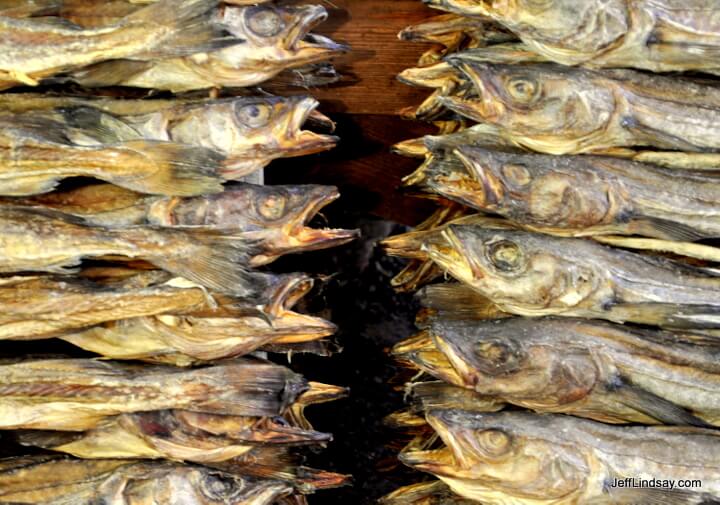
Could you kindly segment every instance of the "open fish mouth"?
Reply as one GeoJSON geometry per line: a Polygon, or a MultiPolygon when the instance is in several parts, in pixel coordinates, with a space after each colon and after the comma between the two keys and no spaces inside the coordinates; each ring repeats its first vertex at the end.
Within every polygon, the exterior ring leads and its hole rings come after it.
{"type": "Polygon", "coordinates": [[[404,451],[400,453],[399,458],[402,463],[414,469],[430,473],[438,476],[455,477],[454,473],[450,471],[454,465],[453,453],[446,447],[441,449],[424,451],[420,450],[404,451]]]}
{"type": "Polygon", "coordinates": [[[422,246],[422,250],[426,251],[430,258],[442,268],[452,273],[454,277],[466,282],[470,283],[477,278],[483,278],[482,271],[471,263],[466,254],[465,247],[451,228],[441,231],[442,240],[434,240],[428,241],[422,246]]]}
{"type": "Polygon", "coordinates": [[[340,194],[336,187],[320,186],[315,191],[315,197],[310,199],[309,203],[302,213],[297,223],[293,225],[289,234],[297,243],[296,250],[308,251],[341,245],[356,239],[360,236],[359,230],[332,229],[320,229],[309,226],[311,221],[320,214],[322,209],[339,198],[340,194]]]}
{"type": "Polygon", "coordinates": [[[478,191],[476,187],[472,188],[475,201],[484,208],[495,208],[499,203],[503,196],[502,185],[498,179],[493,175],[489,169],[480,162],[471,158],[463,149],[456,149],[454,152],[455,157],[461,161],[472,178],[481,186],[482,190],[478,191]],[[483,202],[478,202],[480,196],[483,202]]]}
{"type": "Polygon", "coordinates": [[[284,155],[289,157],[313,154],[334,148],[340,139],[336,136],[303,129],[304,125],[328,131],[334,131],[335,125],[333,121],[317,110],[319,102],[313,98],[307,97],[301,100],[293,110],[290,116],[287,129],[288,133],[287,138],[289,145],[282,147],[284,155]]]}
{"type": "Polygon", "coordinates": [[[339,55],[347,53],[350,49],[347,45],[337,43],[329,38],[321,35],[309,33],[328,18],[327,10],[323,6],[309,5],[297,9],[297,21],[291,29],[284,41],[285,47],[293,53],[293,66],[310,64],[320,62],[339,55]]]}

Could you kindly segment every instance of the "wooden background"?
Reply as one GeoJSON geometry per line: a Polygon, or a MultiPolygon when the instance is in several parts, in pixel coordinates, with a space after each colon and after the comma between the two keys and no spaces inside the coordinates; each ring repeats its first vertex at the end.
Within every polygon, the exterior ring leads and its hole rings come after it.
{"type": "Polygon", "coordinates": [[[400,41],[397,37],[399,30],[439,13],[424,6],[420,0],[332,0],[326,4],[331,17],[315,31],[352,46],[353,52],[334,63],[350,82],[331,87],[309,89],[309,93],[321,100],[321,111],[337,122],[341,144],[334,151],[305,159],[281,161],[267,169],[266,175],[268,183],[288,183],[311,182],[338,185],[341,189],[346,207],[409,225],[417,224],[431,212],[432,205],[420,199],[407,197],[396,191],[401,179],[418,165],[418,161],[391,154],[390,148],[394,143],[434,132],[428,125],[401,119],[397,114],[400,109],[420,103],[428,94],[427,90],[413,88],[396,81],[396,75],[406,68],[415,66],[419,57],[430,46],[400,41]]]}

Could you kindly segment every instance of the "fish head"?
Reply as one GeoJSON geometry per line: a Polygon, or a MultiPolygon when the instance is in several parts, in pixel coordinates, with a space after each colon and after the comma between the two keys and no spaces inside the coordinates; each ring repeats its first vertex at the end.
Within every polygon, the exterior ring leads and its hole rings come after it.
{"type": "MultiPolygon", "coordinates": [[[[288,495],[292,492],[292,487],[287,484],[269,480],[258,480],[245,478],[225,472],[216,471],[200,467],[188,467],[184,469],[179,469],[168,476],[168,486],[163,486],[163,490],[172,493],[164,499],[175,497],[183,497],[190,503],[201,505],[241,505],[249,503],[269,503],[280,497],[288,495]]],[[[159,502],[164,501],[158,498],[159,502]]]]}
{"type": "MultiPolygon", "coordinates": [[[[615,108],[615,102],[612,89],[599,83],[596,75],[586,71],[549,64],[519,65],[494,64],[465,61],[460,57],[451,57],[450,61],[460,69],[472,82],[478,98],[446,97],[439,98],[442,104],[454,111],[477,121],[494,124],[515,135],[548,136],[552,137],[562,135],[574,139],[603,130],[611,119],[615,108]]],[[[553,149],[551,144],[546,149],[553,149]]]]}
{"type": "Polygon", "coordinates": [[[448,360],[439,349],[428,332],[423,331],[418,334],[410,338],[404,340],[396,344],[392,350],[393,355],[399,360],[409,363],[432,376],[454,385],[460,386],[464,386],[463,378],[459,375],[448,360]]]}
{"type": "Polygon", "coordinates": [[[550,46],[559,49],[566,49],[565,54],[558,51],[557,56],[562,59],[567,58],[580,58],[571,62],[578,63],[584,60],[582,53],[586,53],[590,56],[603,49],[627,33],[629,25],[629,13],[625,0],[608,0],[601,2],[579,2],[575,0],[482,0],[470,2],[465,3],[473,3],[477,12],[484,11],[483,14],[497,21],[514,32],[531,45],[550,46]]]}
{"type": "Polygon", "coordinates": [[[255,257],[254,264],[265,263],[283,254],[316,250],[341,245],[356,239],[360,231],[324,228],[320,229],[311,227],[309,223],[320,213],[322,209],[340,196],[336,186],[303,185],[301,186],[266,186],[257,191],[250,214],[257,225],[257,233],[262,240],[264,248],[263,253],[255,257]]]}
{"type": "Polygon", "coordinates": [[[526,315],[546,315],[565,312],[579,305],[597,290],[602,278],[601,272],[596,275],[592,266],[578,263],[578,251],[569,251],[568,242],[562,239],[520,231],[485,228],[480,226],[453,224],[441,232],[442,240],[428,241],[423,245],[433,261],[506,311],[526,315]]]}
{"type": "Polygon", "coordinates": [[[462,146],[455,150],[455,156],[462,162],[475,184],[480,185],[480,190],[475,190],[466,196],[472,199],[473,207],[483,210],[496,212],[517,222],[537,226],[551,226],[561,228],[584,228],[612,221],[621,212],[625,198],[622,189],[609,181],[603,180],[590,170],[585,170],[588,160],[578,157],[559,158],[547,155],[506,153],[477,148],[462,146]]]}
{"type": "Polygon", "coordinates": [[[532,408],[549,408],[578,401],[590,393],[597,382],[599,373],[590,355],[582,349],[576,349],[570,344],[564,346],[554,342],[562,342],[566,328],[561,324],[558,328],[551,322],[540,323],[526,319],[513,318],[493,321],[436,320],[431,325],[430,331],[438,349],[441,350],[459,376],[465,381],[465,386],[478,392],[532,408]]]}
{"type": "Polygon", "coordinates": [[[457,479],[478,491],[484,488],[492,488],[507,495],[546,500],[566,497],[582,489],[589,473],[588,464],[580,449],[569,445],[562,445],[545,437],[542,429],[535,430],[533,425],[545,422],[543,416],[512,413],[480,413],[453,409],[431,410],[426,417],[452,454],[452,464],[436,465],[432,472],[451,481],[457,479]]]}
{"type": "Polygon", "coordinates": [[[285,6],[266,4],[246,7],[226,7],[222,16],[222,22],[233,35],[246,41],[245,47],[239,50],[243,51],[243,57],[255,61],[262,66],[271,66],[279,70],[299,67],[321,62],[345,53],[350,49],[346,46],[337,43],[326,37],[309,32],[328,18],[328,14],[325,8],[319,5],[285,6]]]}

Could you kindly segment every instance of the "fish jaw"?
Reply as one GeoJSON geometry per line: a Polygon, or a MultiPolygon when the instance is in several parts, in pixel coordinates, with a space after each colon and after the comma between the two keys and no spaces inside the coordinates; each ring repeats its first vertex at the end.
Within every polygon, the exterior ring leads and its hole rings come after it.
{"type": "Polygon", "coordinates": [[[286,126],[286,133],[281,142],[280,149],[284,156],[292,157],[313,154],[334,148],[340,140],[337,136],[319,133],[302,129],[305,124],[309,122],[334,130],[334,122],[316,110],[320,103],[312,97],[303,97],[296,105],[288,116],[286,126]]]}
{"type": "Polygon", "coordinates": [[[298,8],[296,21],[284,39],[283,44],[288,54],[288,63],[293,67],[302,66],[324,61],[346,53],[351,49],[346,45],[337,43],[326,37],[309,32],[328,18],[327,10],[321,5],[307,5],[298,8]]]}
{"type": "MultiPolygon", "coordinates": [[[[481,378],[473,369],[468,360],[464,359],[463,350],[458,346],[453,343],[451,339],[448,339],[439,333],[434,333],[432,336],[436,346],[448,360],[452,367],[455,371],[457,376],[461,381],[463,386],[471,389],[475,389],[484,393],[489,392],[479,384],[481,378]]],[[[493,385],[491,380],[489,385],[493,385]]]]}
{"type": "Polygon", "coordinates": [[[468,172],[473,178],[477,182],[482,186],[480,192],[474,187],[472,192],[473,204],[478,208],[484,210],[497,211],[500,203],[504,197],[504,186],[502,182],[493,172],[489,166],[484,165],[482,161],[471,156],[469,152],[462,147],[455,150],[454,154],[463,164],[468,172]]]}
{"type": "Polygon", "coordinates": [[[464,381],[458,374],[447,359],[437,348],[433,341],[426,332],[422,332],[415,336],[404,340],[395,345],[392,350],[392,354],[399,360],[409,362],[431,375],[451,384],[464,387],[464,381]]]}
{"type": "Polygon", "coordinates": [[[471,256],[465,255],[465,248],[456,235],[450,228],[441,231],[442,241],[438,240],[428,241],[422,245],[422,250],[426,251],[430,258],[443,269],[449,272],[460,281],[472,286],[474,285],[477,279],[482,279],[484,275],[481,269],[470,260],[471,256]]]}
{"type": "Polygon", "coordinates": [[[453,469],[455,463],[452,452],[447,448],[444,448],[436,450],[422,451],[419,450],[405,451],[398,456],[401,462],[407,466],[416,470],[425,472],[440,476],[454,477],[456,473],[453,469]]]}
{"type": "Polygon", "coordinates": [[[360,234],[359,230],[329,229],[314,229],[307,224],[326,206],[338,199],[340,195],[336,187],[328,186],[316,186],[310,191],[314,193],[303,210],[279,232],[275,231],[264,243],[264,251],[254,257],[251,263],[253,266],[264,265],[285,254],[318,250],[342,245],[357,239],[360,234]]]}

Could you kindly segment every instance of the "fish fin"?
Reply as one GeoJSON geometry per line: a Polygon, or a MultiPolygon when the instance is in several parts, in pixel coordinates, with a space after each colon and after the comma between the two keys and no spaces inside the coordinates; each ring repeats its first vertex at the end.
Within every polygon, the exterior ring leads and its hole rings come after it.
{"type": "Polygon", "coordinates": [[[683,408],[669,401],[630,383],[621,377],[617,377],[616,380],[607,386],[608,390],[618,397],[621,403],[655,419],[665,424],[711,428],[712,426],[683,408]]]}
{"type": "Polygon", "coordinates": [[[695,151],[702,150],[697,146],[683,139],[652,127],[640,121],[636,117],[628,116],[621,119],[621,126],[627,130],[645,139],[651,139],[655,145],[659,141],[663,143],[670,148],[685,151],[695,151]]]}
{"type": "MultiPolygon", "coordinates": [[[[83,86],[90,87],[97,87],[120,86],[127,81],[153,67],[153,63],[144,61],[135,61],[124,59],[119,59],[98,63],[72,73],[71,80],[83,86]]],[[[60,77],[48,80],[48,82],[52,81],[64,82],[67,78],[60,77]]]]}
{"type": "Polygon", "coordinates": [[[720,307],[708,304],[702,305],[680,305],[669,303],[612,303],[605,306],[607,319],[617,322],[632,322],[672,328],[716,328],[720,326],[720,307]]]}
{"type": "Polygon", "coordinates": [[[215,291],[245,298],[255,298],[265,286],[263,282],[259,281],[261,277],[250,270],[248,266],[250,259],[256,251],[258,244],[241,236],[231,236],[213,230],[164,231],[176,238],[182,233],[187,238],[185,247],[179,247],[169,250],[165,248],[156,255],[146,257],[149,261],[164,269],[215,291]]]}
{"type": "Polygon", "coordinates": [[[288,481],[295,481],[298,477],[297,471],[302,463],[301,457],[286,447],[261,446],[258,450],[252,451],[248,454],[223,462],[211,463],[207,465],[230,473],[250,476],[265,479],[288,481]]]}
{"type": "MultiPolygon", "coordinates": [[[[715,500],[714,498],[703,493],[677,489],[672,489],[652,487],[612,487],[606,482],[603,492],[610,497],[612,503],[625,504],[660,505],[712,505],[716,504],[720,505],[720,501],[715,500]]],[[[610,481],[615,480],[612,477],[610,481]]]]}
{"type": "Polygon", "coordinates": [[[709,237],[687,225],[682,224],[659,218],[643,218],[632,224],[640,226],[642,230],[646,230],[655,237],[670,240],[692,242],[709,237]]]}
{"type": "Polygon", "coordinates": [[[678,151],[640,151],[630,157],[635,161],[662,166],[667,168],[714,172],[720,171],[720,153],[676,152],[678,151]]]}
{"type": "Polygon", "coordinates": [[[484,397],[472,390],[450,385],[442,381],[431,381],[412,384],[411,391],[415,406],[420,411],[426,412],[435,409],[460,409],[469,411],[486,412],[495,412],[502,409],[503,404],[500,402],[488,397],[484,397]]]}
{"type": "Polygon", "coordinates": [[[441,312],[445,314],[452,314],[473,319],[487,319],[500,316],[502,312],[489,300],[465,285],[457,283],[446,283],[442,284],[435,284],[424,287],[416,295],[421,304],[426,308],[441,312]]]}
{"type": "Polygon", "coordinates": [[[48,431],[40,430],[20,430],[15,433],[15,438],[20,445],[37,447],[41,448],[50,449],[72,442],[78,439],[82,438],[83,434],[75,432],[48,431]]]}
{"type": "Polygon", "coordinates": [[[224,160],[222,155],[211,149],[161,141],[136,140],[108,146],[142,156],[144,159],[142,163],[147,165],[140,174],[135,173],[127,177],[109,176],[106,181],[142,193],[176,196],[196,196],[223,191],[221,173],[224,160]]]}
{"type": "Polygon", "coordinates": [[[64,107],[57,110],[61,113],[66,124],[72,127],[81,129],[84,133],[88,134],[94,139],[102,143],[114,143],[138,140],[143,138],[138,132],[120,119],[99,109],[89,106],[82,105],[80,106],[64,107]]]}
{"type": "Polygon", "coordinates": [[[216,51],[245,41],[229,34],[221,24],[213,22],[214,11],[218,4],[218,0],[188,0],[181,2],[174,0],[161,0],[154,4],[134,12],[124,18],[120,23],[127,25],[148,25],[150,30],[163,34],[162,43],[153,44],[153,48],[131,57],[131,59],[146,59],[167,58],[216,51]]]}

